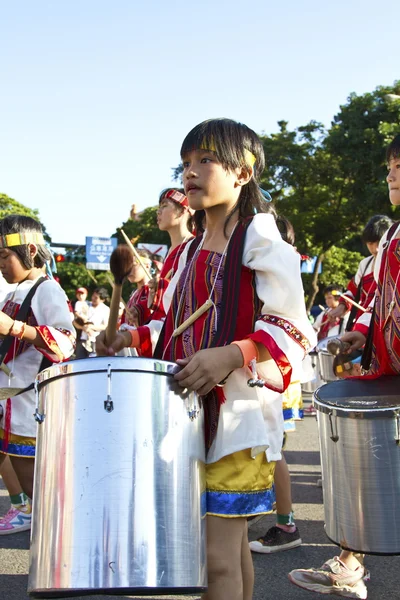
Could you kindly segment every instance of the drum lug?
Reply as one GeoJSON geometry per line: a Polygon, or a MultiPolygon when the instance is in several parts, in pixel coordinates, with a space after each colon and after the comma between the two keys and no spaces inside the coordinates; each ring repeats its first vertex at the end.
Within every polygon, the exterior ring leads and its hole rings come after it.
{"type": "Polygon", "coordinates": [[[41,424],[43,423],[45,418],[45,414],[40,413],[39,410],[39,383],[38,379],[35,379],[34,386],[36,401],[36,406],[35,411],[33,416],[38,423],[41,424]]]}
{"type": "Polygon", "coordinates": [[[396,427],[396,434],[395,441],[398,446],[400,445],[400,413],[399,411],[395,411],[396,427]]]}
{"type": "Polygon", "coordinates": [[[333,412],[331,412],[333,411],[329,412],[329,421],[331,430],[331,434],[330,439],[335,443],[339,441],[339,437],[337,433],[337,418],[335,415],[335,423],[336,433],[334,433],[332,420],[333,412]]]}
{"type": "Polygon", "coordinates": [[[107,373],[107,398],[104,402],[104,407],[105,411],[109,413],[113,411],[114,409],[113,402],[111,398],[111,370],[112,372],[111,364],[108,364],[107,373]]]}

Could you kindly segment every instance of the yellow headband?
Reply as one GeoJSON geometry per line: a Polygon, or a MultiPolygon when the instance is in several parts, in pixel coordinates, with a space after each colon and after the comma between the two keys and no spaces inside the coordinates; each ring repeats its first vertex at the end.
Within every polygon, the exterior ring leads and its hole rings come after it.
{"type": "MultiPolygon", "coordinates": [[[[244,148],[244,153],[245,161],[248,166],[253,167],[256,162],[256,158],[254,154],[246,148],[244,148]]],[[[200,147],[200,149],[205,150],[209,150],[215,153],[216,153],[216,149],[213,141],[212,139],[210,143],[207,148],[206,145],[204,141],[202,143],[200,147]]]]}
{"type": "Polygon", "coordinates": [[[45,245],[45,241],[42,233],[30,232],[22,233],[16,233],[8,234],[4,236],[0,236],[0,248],[3,248],[17,246],[30,244],[32,243],[38,245],[45,245]]]}

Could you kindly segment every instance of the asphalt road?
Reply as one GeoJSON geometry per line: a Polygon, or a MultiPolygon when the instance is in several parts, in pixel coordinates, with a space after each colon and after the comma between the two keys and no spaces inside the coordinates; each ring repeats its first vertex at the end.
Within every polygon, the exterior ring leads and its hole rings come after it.
{"type": "MultiPolygon", "coordinates": [[[[317,486],[317,480],[320,476],[320,467],[317,425],[314,417],[306,417],[304,421],[297,424],[297,431],[289,435],[286,454],[292,476],[292,489],[296,521],[301,533],[303,542],[302,547],[268,556],[269,555],[254,554],[255,578],[254,600],[304,600],[323,599],[327,596],[304,591],[291,584],[287,577],[287,573],[294,568],[319,566],[327,559],[338,553],[336,548],[324,535],[323,518],[322,489],[317,486]]],[[[0,600],[26,600],[28,597],[26,592],[28,575],[29,532],[24,532],[19,534],[0,537],[0,600]]],[[[400,557],[368,557],[367,564],[371,572],[371,580],[368,584],[368,598],[374,600],[396,600],[400,598],[400,591],[397,577],[400,572],[400,557]]],[[[272,514],[259,522],[249,531],[249,539],[255,539],[264,533],[275,522],[272,514]]],[[[5,490],[0,490],[0,511],[2,515],[9,508],[5,490]]],[[[95,596],[74,598],[77,600],[104,600],[108,599],[120,600],[121,596],[95,596]]],[[[148,595],[146,600],[153,600],[148,595]]]]}

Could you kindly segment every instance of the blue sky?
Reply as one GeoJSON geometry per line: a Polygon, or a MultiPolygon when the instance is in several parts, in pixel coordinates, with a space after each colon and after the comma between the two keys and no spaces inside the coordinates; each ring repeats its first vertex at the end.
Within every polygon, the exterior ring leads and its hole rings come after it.
{"type": "Polygon", "coordinates": [[[14,0],[0,5],[0,191],[37,210],[54,242],[84,243],[85,236],[109,236],[127,219],[133,202],[141,209],[157,203],[159,191],[171,184],[171,168],[179,164],[179,149],[184,136],[194,125],[207,118],[224,116],[240,120],[260,133],[277,131],[277,120],[286,119],[293,128],[314,119],[328,124],[352,91],[360,94],[372,90],[378,85],[391,85],[399,76],[399,58],[393,50],[399,37],[398,20],[392,18],[389,9],[373,0],[337,0],[328,4],[315,0],[276,2],[261,0],[246,3],[235,0],[205,0],[201,2],[104,0],[14,0]]]}

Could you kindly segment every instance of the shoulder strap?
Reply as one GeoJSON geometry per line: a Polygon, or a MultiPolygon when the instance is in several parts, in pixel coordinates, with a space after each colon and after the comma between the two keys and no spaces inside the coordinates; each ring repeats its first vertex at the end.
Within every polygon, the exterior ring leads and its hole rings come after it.
{"type": "MultiPolygon", "coordinates": [[[[16,319],[24,322],[27,317],[31,304],[32,299],[37,289],[47,278],[43,276],[39,278],[31,288],[27,294],[18,311],[16,319]]],[[[10,347],[14,340],[14,337],[8,334],[4,339],[1,345],[0,350],[0,364],[2,363],[10,347]]]]}

